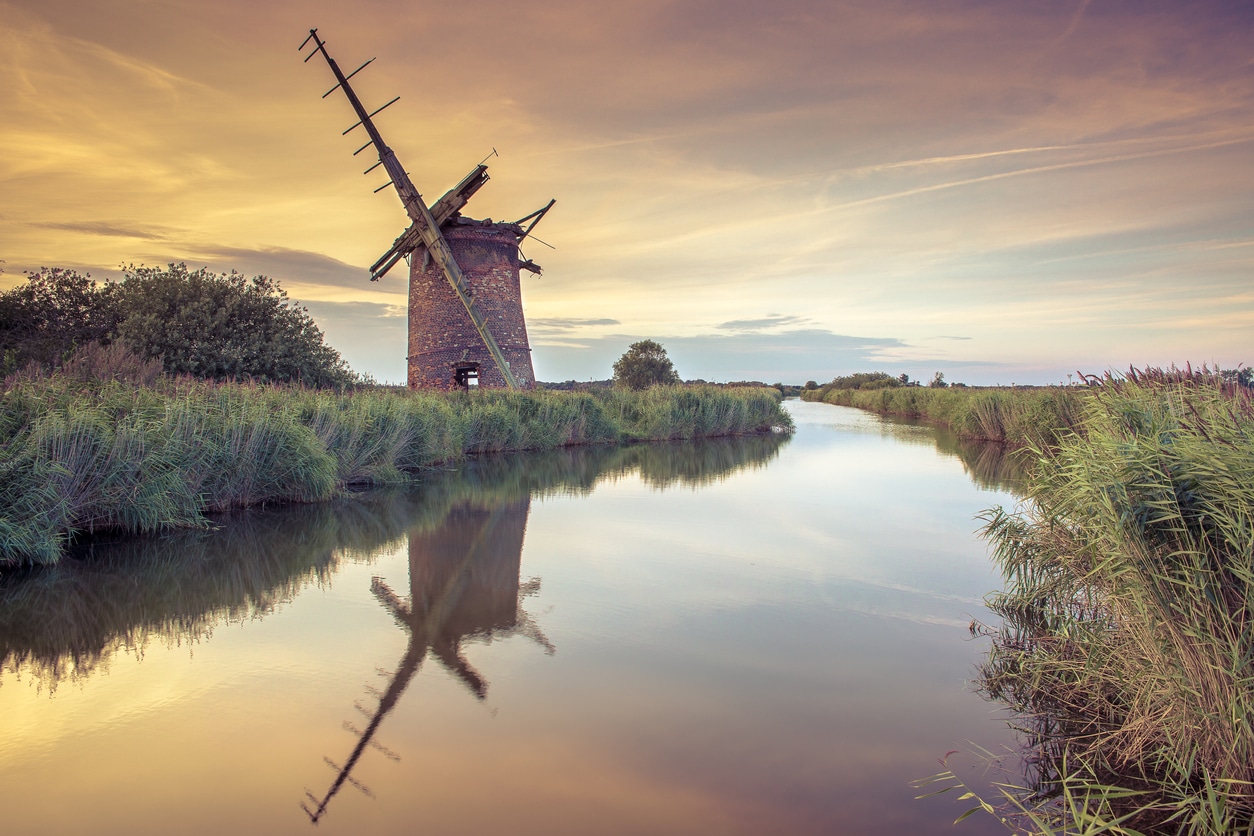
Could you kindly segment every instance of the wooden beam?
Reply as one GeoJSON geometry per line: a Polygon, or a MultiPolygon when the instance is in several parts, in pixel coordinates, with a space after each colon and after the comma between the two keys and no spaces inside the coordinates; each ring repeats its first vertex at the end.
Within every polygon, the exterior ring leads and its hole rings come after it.
{"type": "MultiPolygon", "coordinates": [[[[441,226],[451,219],[467,204],[469,200],[488,180],[487,166],[481,164],[461,181],[438,200],[431,208],[431,213],[436,223],[441,226]]],[[[391,269],[402,258],[424,246],[421,235],[415,223],[395,240],[391,248],[370,267],[371,281],[377,281],[391,269]]]]}

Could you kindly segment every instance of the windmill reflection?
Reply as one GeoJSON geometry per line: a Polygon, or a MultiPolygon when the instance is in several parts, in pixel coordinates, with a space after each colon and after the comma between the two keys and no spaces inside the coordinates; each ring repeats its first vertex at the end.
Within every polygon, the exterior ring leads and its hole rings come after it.
{"type": "Polygon", "coordinates": [[[489,507],[471,502],[455,505],[435,529],[410,532],[409,541],[409,595],[398,595],[380,576],[372,579],[372,593],[410,635],[406,651],[384,690],[369,689],[379,702],[373,712],[358,702],[356,706],[369,720],[364,730],[346,722],[345,727],[359,738],[343,765],[325,757],[326,761],[338,774],[321,800],[306,790],[307,803],[300,804],[312,822],[317,823],[333,798],[346,783],[373,797],[370,789],[350,776],[367,747],[374,747],[393,760],[400,758],[373,740],[376,732],[430,654],[481,701],[487,696],[488,682],[465,658],[461,644],[467,639],[489,641],[514,635],[528,636],[552,655],[556,649],[522,607],[523,599],[539,591],[539,578],[520,584],[521,552],[530,504],[530,497],[489,507]]]}

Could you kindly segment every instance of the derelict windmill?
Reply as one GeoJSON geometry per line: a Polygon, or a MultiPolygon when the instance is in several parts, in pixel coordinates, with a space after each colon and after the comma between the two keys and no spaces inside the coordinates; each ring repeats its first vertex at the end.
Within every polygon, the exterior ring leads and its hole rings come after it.
{"type": "Polygon", "coordinates": [[[375,59],[366,62],[345,77],[314,28],[299,49],[314,41],[316,48],[304,61],[321,52],[338,82],[322,98],[341,88],[359,118],[344,134],[361,125],[371,140],[356,150],[354,156],[373,145],[379,158],[364,174],[382,165],[390,179],[375,192],[394,186],[412,224],[371,268],[371,280],[375,282],[404,257],[410,264],[408,356],[408,385],[412,388],[457,388],[472,384],[515,389],[534,385],[534,373],[521,303],[520,268],[539,274],[540,266],[519,256],[519,246],[556,201],[512,223],[473,220],[460,216],[460,210],[487,180],[487,165],[481,164],[429,208],[371,119],[399,97],[368,113],[348,81],[375,59]]]}

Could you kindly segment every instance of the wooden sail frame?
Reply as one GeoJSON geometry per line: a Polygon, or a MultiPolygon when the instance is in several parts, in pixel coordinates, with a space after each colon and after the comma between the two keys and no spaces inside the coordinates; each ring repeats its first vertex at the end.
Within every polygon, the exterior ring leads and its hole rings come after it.
{"type": "MultiPolygon", "coordinates": [[[[301,51],[312,40],[317,47],[305,60],[320,52],[336,77],[336,87],[344,92],[360,120],[343,133],[347,134],[359,125],[367,131],[371,141],[357,151],[374,144],[380,161],[412,222],[410,228],[375,267],[385,264],[389,268],[415,247],[403,250],[413,232],[439,267],[468,314],[475,328],[509,388],[518,390],[519,384],[472,296],[468,283],[440,229],[440,224],[425,203],[393,151],[385,142],[372,120],[373,116],[394,103],[397,98],[373,112],[367,112],[346,77],[327,51],[315,28],[300,46],[301,51]]],[[[482,165],[450,193],[449,207],[461,199],[461,206],[486,179],[486,166],[482,165]],[[462,199],[459,190],[476,176],[481,178],[462,199]]],[[[448,217],[457,211],[458,207],[450,211],[448,217]]],[[[377,277],[372,268],[372,279],[377,277]]]]}

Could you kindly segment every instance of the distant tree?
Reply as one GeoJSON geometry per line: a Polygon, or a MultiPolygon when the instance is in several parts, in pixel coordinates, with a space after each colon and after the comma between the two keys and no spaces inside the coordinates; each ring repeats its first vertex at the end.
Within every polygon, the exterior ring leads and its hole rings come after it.
{"type": "Polygon", "coordinates": [[[805,390],[810,391],[817,389],[818,385],[817,381],[810,380],[805,383],[804,388],[805,390]]]}
{"type": "Polygon", "coordinates": [[[69,355],[75,348],[92,342],[107,343],[117,324],[116,287],[111,284],[99,285],[87,275],[60,268],[43,268],[29,274],[26,282],[0,295],[0,354],[7,371],[31,361],[48,366],[54,365],[69,355]]]}
{"type": "Polygon", "coordinates": [[[354,376],[336,351],[325,344],[323,336],[304,307],[293,305],[277,282],[263,275],[247,279],[236,271],[217,275],[204,268],[190,272],[185,264],[170,264],[167,268],[127,267],[120,291],[117,337],[139,356],[160,359],[166,372],[219,380],[253,378],[264,382],[299,381],[312,386],[338,386],[352,383],[354,376]]]}
{"type": "Polygon", "coordinates": [[[900,385],[899,380],[883,372],[867,372],[835,377],[825,388],[830,389],[875,389],[890,388],[900,385]]]}
{"type": "Polygon", "coordinates": [[[929,387],[936,388],[947,388],[949,384],[945,382],[943,372],[937,371],[934,376],[933,380],[929,383],[929,387]]]}
{"type": "Polygon", "coordinates": [[[652,340],[642,340],[632,344],[613,366],[615,384],[622,387],[638,390],[648,388],[654,385],[675,383],[679,382],[679,377],[666,353],[665,349],[658,343],[652,340]]]}
{"type": "Polygon", "coordinates": [[[1254,387],[1254,369],[1246,367],[1241,368],[1221,370],[1220,375],[1226,382],[1247,388],[1254,387]]]}
{"type": "Polygon", "coordinates": [[[910,379],[907,373],[903,373],[897,378],[901,385],[905,386],[910,384],[910,379]]]}

